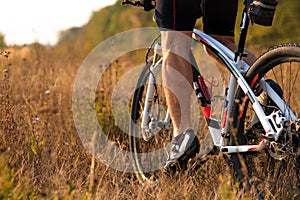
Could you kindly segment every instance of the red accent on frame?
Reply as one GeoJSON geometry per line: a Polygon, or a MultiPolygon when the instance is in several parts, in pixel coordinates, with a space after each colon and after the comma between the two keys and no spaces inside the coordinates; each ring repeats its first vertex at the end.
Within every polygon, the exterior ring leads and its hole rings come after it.
{"type": "Polygon", "coordinates": [[[224,128],[226,124],[227,115],[228,111],[227,107],[225,111],[223,114],[222,128],[224,128]]]}
{"type": "Polygon", "coordinates": [[[249,149],[249,151],[254,151],[261,150],[261,149],[266,142],[265,138],[264,140],[262,140],[259,144],[254,147],[249,149]]]}
{"type": "Polygon", "coordinates": [[[258,73],[253,79],[250,85],[251,89],[253,89],[254,85],[257,81],[259,77],[258,73]]]}
{"type": "Polygon", "coordinates": [[[239,115],[241,119],[245,110],[245,106],[248,99],[248,96],[245,96],[243,100],[243,102],[241,106],[242,110],[241,108],[240,115],[239,115]]]}
{"type": "Polygon", "coordinates": [[[202,111],[206,119],[207,118],[208,119],[210,117],[211,107],[212,106],[208,105],[204,107],[202,107],[202,111]]]}
{"type": "MultiPolygon", "coordinates": [[[[240,112],[240,117],[241,119],[243,115],[245,110],[245,106],[248,99],[248,96],[245,96],[243,100],[243,102],[241,108],[242,108],[240,112]]],[[[255,85],[255,84],[257,81],[259,77],[258,73],[253,79],[250,84],[250,88],[253,89],[255,85]]]]}
{"type": "Polygon", "coordinates": [[[198,34],[194,32],[192,33],[195,34],[197,39],[200,41],[204,43],[208,46],[211,47],[210,43],[198,34]],[[198,37],[199,38],[197,38],[197,37],[198,37]]]}

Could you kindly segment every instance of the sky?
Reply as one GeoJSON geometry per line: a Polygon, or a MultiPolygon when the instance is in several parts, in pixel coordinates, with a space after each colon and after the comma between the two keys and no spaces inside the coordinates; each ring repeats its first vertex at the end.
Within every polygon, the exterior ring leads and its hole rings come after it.
{"type": "Polygon", "coordinates": [[[57,38],[59,31],[68,29],[72,27],[81,26],[88,22],[93,12],[108,5],[114,4],[117,0],[6,0],[1,2],[0,19],[0,33],[4,35],[6,44],[11,45],[15,44],[20,45],[28,44],[36,42],[53,45],[57,42],[57,38]]]}

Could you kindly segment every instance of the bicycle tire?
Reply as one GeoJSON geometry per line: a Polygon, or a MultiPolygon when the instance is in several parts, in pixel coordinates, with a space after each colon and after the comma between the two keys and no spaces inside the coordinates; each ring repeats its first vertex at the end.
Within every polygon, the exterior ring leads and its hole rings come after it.
{"type": "MultiPolygon", "coordinates": [[[[255,153],[248,153],[242,154],[241,158],[237,167],[241,169],[244,165],[246,169],[240,170],[249,173],[243,175],[249,178],[252,187],[259,195],[263,195],[265,199],[283,199],[295,198],[295,194],[299,198],[298,188],[296,187],[298,180],[296,176],[296,158],[295,154],[300,153],[295,151],[298,147],[298,133],[294,136],[286,129],[277,142],[272,141],[268,141],[267,146],[263,151],[255,153]]],[[[252,89],[257,92],[257,96],[262,95],[259,91],[258,81],[263,77],[267,80],[271,80],[268,83],[293,111],[298,119],[300,118],[300,112],[296,110],[300,109],[300,79],[300,44],[294,43],[290,43],[274,47],[258,58],[248,71],[245,76],[252,89]]],[[[264,132],[260,123],[255,121],[255,115],[249,100],[244,94],[240,87],[236,93],[236,101],[234,112],[233,126],[237,131],[237,135],[233,140],[239,144],[256,144],[263,138],[261,133],[264,132]]],[[[272,101],[267,98],[267,102],[260,102],[267,115],[272,112],[278,110],[277,106],[272,106],[272,101]]]]}

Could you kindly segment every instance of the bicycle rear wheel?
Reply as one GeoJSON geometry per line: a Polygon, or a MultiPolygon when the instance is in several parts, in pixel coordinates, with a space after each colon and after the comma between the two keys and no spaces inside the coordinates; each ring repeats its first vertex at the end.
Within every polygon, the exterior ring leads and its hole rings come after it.
{"type": "MultiPolygon", "coordinates": [[[[296,186],[298,181],[296,171],[296,155],[298,154],[299,140],[298,119],[285,125],[283,132],[277,141],[268,140],[266,148],[262,151],[257,153],[253,153],[243,154],[243,156],[253,188],[254,188],[267,199],[283,199],[295,198],[295,195],[299,197],[296,186]]],[[[266,96],[262,98],[263,93],[258,85],[259,80],[264,79],[284,101],[294,113],[299,120],[300,116],[300,44],[284,44],[270,50],[260,57],[249,70],[246,75],[246,79],[252,88],[261,99],[260,102],[267,115],[269,115],[274,112],[279,111],[279,108],[266,96]]],[[[263,135],[264,131],[256,116],[249,100],[244,94],[242,90],[238,89],[236,96],[239,105],[236,105],[235,116],[233,121],[234,125],[237,129],[237,136],[236,140],[240,144],[256,144],[264,138],[263,135]]]]}
{"type": "MultiPolygon", "coordinates": [[[[163,87],[161,80],[161,73],[154,73],[150,71],[151,62],[150,62],[144,66],[140,74],[133,98],[131,108],[130,138],[130,147],[132,155],[134,167],[138,178],[141,181],[152,179],[156,179],[157,175],[167,159],[168,153],[168,143],[171,141],[172,133],[170,121],[165,124],[165,119],[167,115],[167,109],[163,87]],[[144,110],[146,102],[145,101],[147,93],[147,91],[150,95],[151,102],[147,102],[149,105],[148,110],[144,110]],[[153,92],[149,92],[148,86],[151,75],[153,79],[152,86],[153,92]],[[142,122],[143,116],[146,121],[142,122]]],[[[154,70],[159,70],[160,66],[159,66],[154,70]]]]}

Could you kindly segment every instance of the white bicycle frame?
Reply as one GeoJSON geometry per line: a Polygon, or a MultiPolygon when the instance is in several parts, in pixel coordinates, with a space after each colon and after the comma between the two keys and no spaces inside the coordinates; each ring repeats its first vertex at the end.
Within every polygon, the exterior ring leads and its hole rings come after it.
{"type": "MultiPolygon", "coordinates": [[[[231,153],[254,151],[261,151],[265,146],[267,140],[263,139],[259,144],[253,145],[225,146],[224,137],[221,136],[229,134],[229,120],[231,111],[233,108],[234,95],[238,85],[248,97],[252,104],[254,111],[262,125],[265,132],[261,134],[267,138],[271,138],[276,141],[277,141],[283,130],[283,126],[286,121],[293,120],[298,120],[296,116],[272,88],[271,86],[262,79],[259,83],[262,88],[279,108],[281,112],[274,112],[269,115],[266,115],[260,103],[251,88],[242,75],[251,67],[248,64],[239,58],[234,62],[235,55],[232,51],[216,40],[208,35],[197,29],[194,29],[193,37],[195,41],[203,43],[219,56],[227,67],[231,74],[226,99],[228,103],[226,109],[222,112],[226,112],[226,116],[224,120],[226,121],[225,126],[221,128],[216,126],[215,119],[210,118],[208,126],[215,146],[219,148],[220,152],[231,153]]],[[[145,140],[153,135],[156,129],[164,128],[168,129],[171,122],[169,113],[168,111],[164,120],[165,121],[158,121],[152,120],[151,102],[153,97],[155,77],[159,73],[162,62],[160,45],[156,44],[154,48],[154,53],[153,62],[150,68],[150,73],[146,97],[146,101],[143,112],[141,127],[143,131],[143,135],[145,140]],[[158,60],[157,57],[161,57],[158,60]]]]}

